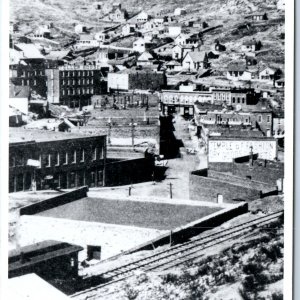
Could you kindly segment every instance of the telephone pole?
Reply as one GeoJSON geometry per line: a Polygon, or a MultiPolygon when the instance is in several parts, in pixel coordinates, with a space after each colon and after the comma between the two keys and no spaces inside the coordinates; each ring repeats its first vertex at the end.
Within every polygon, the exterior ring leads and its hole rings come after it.
{"type": "Polygon", "coordinates": [[[172,185],[174,184],[170,183],[169,185],[170,189],[169,187],[170,197],[170,199],[172,199],[172,195],[173,197],[172,192],[172,185]]]}

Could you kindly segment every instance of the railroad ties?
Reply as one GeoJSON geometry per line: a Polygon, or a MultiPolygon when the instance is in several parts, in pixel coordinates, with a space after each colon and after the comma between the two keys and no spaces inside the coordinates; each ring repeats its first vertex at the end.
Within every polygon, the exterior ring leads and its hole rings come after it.
{"type": "Polygon", "coordinates": [[[176,245],[164,250],[113,269],[98,275],[96,277],[102,276],[107,282],[76,293],[70,296],[71,297],[77,299],[92,299],[100,289],[124,280],[134,275],[137,270],[148,271],[165,271],[198,259],[205,255],[201,251],[226,242],[242,237],[248,237],[253,235],[253,230],[260,228],[276,220],[283,215],[283,210],[282,210],[255,219],[209,235],[202,237],[180,244],[176,245]]]}

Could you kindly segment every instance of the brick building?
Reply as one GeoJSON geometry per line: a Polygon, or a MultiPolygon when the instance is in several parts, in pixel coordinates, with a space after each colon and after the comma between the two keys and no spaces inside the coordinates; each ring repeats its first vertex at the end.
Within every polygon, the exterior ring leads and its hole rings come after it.
{"type": "Polygon", "coordinates": [[[251,151],[249,155],[238,157],[229,162],[210,162],[207,169],[198,170],[190,173],[190,198],[194,200],[209,201],[219,203],[225,202],[229,203],[233,203],[237,201],[249,201],[265,197],[271,195],[275,195],[279,192],[283,191],[284,169],[284,164],[278,161],[261,159],[251,151]]]}
{"type": "Polygon", "coordinates": [[[32,184],[35,180],[37,189],[44,189],[53,187],[70,188],[87,185],[91,187],[99,186],[103,186],[105,181],[104,177],[106,156],[106,135],[86,137],[69,133],[53,132],[42,130],[28,130],[17,128],[11,128],[10,133],[9,156],[9,192],[25,191],[32,188],[32,184]]]}
{"type": "Polygon", "coordinates": [[[43,97],[47,97],[47,81],[46,68],[51,64],[54,68],[56,63],[48,62],[44,60],[28,61],[27,60],[26,64],[20,64],[10,65],[9,70],[9,74],[10,80],[14,85],[25,86],[29,86],[31,90],[36,92],[38,94],[43,97]]]}
{"type": "Polygon", "coordinates": [[[107,87],[106,89],[107,83],[105,78],[108,70],[109,69],[90,65],[78,65],[70,66],[62,66],[56,69],[46,69],[48,92],[48,102],[55,104],[66,105],[73,108],[85,106],[91,104],[91,97],[94,95],[98,95],[106,93],[107,87]]]}

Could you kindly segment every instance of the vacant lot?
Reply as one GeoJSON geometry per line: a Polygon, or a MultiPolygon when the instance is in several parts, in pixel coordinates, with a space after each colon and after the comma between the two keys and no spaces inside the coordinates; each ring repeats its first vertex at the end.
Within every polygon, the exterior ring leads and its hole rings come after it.
{"type": "Polygon", "coordinates": [[[219,208],[211,207],[180,205],[173,205],[160,203],[114,200],[108,200],[97,198],[86,198],[48,210],[37,215],[52,217],[94,222],[133,226],[163,230],[171,229],[190,222],[194,221],[219,210],[219,208]]]}

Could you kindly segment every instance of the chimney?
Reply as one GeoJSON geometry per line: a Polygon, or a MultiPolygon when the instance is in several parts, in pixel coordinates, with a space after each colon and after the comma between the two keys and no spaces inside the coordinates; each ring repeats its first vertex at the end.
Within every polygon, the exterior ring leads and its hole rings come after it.
{"type": "Polygon", "coordinates": [[[26,261],[24,252],[21,251],[20,254],[20,261],[21,263],[25,263],[26,261]]]}
{"type": "Polygon", "coordinates": [[[253,166],[253,146],[250,146],[249,161],[249,166],[253,166]]]}

